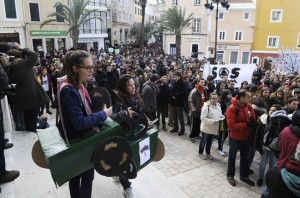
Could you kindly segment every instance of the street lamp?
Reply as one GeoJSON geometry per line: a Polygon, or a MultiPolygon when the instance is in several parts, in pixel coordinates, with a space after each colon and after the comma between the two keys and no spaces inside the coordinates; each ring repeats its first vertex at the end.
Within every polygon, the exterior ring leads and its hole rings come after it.
{"type": "Polygon", "coordinates": [[[221,3],[222,7],[226,8],[228,10],[230,6],[231,5],[227,2],[229,1],[223,0],[211,0],[211,3],[208,2],[208,0],[206,0],[206,4],[204,4],[205,8],[212,10],[214,9],[213,3],[216,3],[217,6],[216,11],[216,21],[215,38],[215,48],[214,61],[217,62],[217,45],[218,31],[217,33],[218,29],[218,19],[219,7],[219,3],[221,3]]]}

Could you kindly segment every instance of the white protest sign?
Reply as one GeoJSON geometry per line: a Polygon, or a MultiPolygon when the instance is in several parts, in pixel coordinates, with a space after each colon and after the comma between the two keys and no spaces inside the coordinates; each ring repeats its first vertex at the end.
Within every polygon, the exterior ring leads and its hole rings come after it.
{"type": "Polygon", "coordinates": [[[139,150],[140,162],[140,166],[141,166],[146,162],[149,160],[150,160],[150,141],[149,137],[145,139],[140,142],[139,143],[139,150]]]}
{"type": "Polygon", "coordinates": [[[108,48],[109,53],[111,53],[115,50],[113,48],[108,48]]]}
{"type": "Polygon", "coordinates": [[[219,65],[215,65],[205,64],[204,67],[203,78],[206,79],[208,75],[212,75],[215,77],[214,80],[215,84],[216,84],[221,81],[224,74],[227,74],[229,80],[235,80],[235,85],[236,87],[240,87],[241,83],[244,81],[251,83],[252,76],[253,72],[256,68],[256,64],[235,64],[219,65]]]}

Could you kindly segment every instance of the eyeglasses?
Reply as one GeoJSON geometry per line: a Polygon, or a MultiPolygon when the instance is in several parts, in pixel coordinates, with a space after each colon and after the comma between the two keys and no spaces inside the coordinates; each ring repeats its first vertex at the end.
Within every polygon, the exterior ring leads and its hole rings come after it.
{"type": "Polygon", "coordinates": [[[218,100],[218,98],[210,98],[213,100],[218,100]]]}
{"type": "Polygon", "coordinates": [[[83,68],[87,70],[89,72],[93,71],[94,67],[92,66],[89,67],[79,66],[76,65],[76,67],[83,68]]]}

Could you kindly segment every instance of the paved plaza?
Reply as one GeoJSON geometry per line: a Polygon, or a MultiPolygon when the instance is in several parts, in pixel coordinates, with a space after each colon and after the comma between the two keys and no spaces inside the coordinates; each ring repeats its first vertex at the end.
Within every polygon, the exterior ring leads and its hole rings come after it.
{"type": "MultiPolygon", "coordinates": [[[[260,197],[264,187],[251,187],[239,180],[239,156],[237,156],[236,170],[236,178],[237,186],[233,187],[228,184],[226,177],[227,162],[228,158],[226,154],[225,158],[217,153],[217,140],[214,140],[211,153],[215,158],[215,160],[203,160],[198,157],[199,140],[192,144],[188,139],[189,127],[186,126],[186,131],[183,136],[179,136],[175,133],[160,131],[159,136],[164,143],[166,151],[164,159],[158,162],[153,162],[139,172],[137,178],[132,181],[133,192],[136,198],[173,198],[196,197],[210,197],[214,198],[221,197],[237,197],[239,198],[260,197]]],[[[5,150],[8,170],[15,169],[20,171],[20,177],[13,182],[1,184],[2,190],[0,197],[9,198],[65,198],[69,197],[68,184],[56,188],[48,169],[43,169],[35,165],[31,157],[31,150],[33,145],[37,138],[36,133],[15,131],[17,132],[8,132],[4,135],[9,138],[15,145],[12,149],[5,150]]],[[[93,183],[93,197],[114,198],[121,198],[123,189],[119,182],[116,182],[110,178],[99,175],[95,171],[95,179],[93,183]]],[[[256,174],[249,176],[256,182],[258,178],[258,169],[259,155],[257,152],[252,167],[256,174]]],[[[55,114],[50,116],[49,123],[52,127],[55,123],[55,114]]],[[[228,139],[223,149],[228,152],[228,139]]]]}

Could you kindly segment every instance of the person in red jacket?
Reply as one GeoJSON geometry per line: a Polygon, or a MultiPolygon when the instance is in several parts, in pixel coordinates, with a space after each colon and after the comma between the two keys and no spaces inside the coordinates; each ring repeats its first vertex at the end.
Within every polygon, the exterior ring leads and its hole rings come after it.
{"type": "Polygon", "coordinates": [[[248,141],[250,134],[250,129],[256,127],[256,119],[254,111],[250,103],[251,96],[251,92],[247,90],[240,90],[237,95],[237,96],[232,99],[231,104],[227,110],[226,113],[230,139],[229,142],[230,147],[229,152],[228,162],[227,177],[228,182],[233,186],[237,185],[236,184],[234,179],[235,171],[235,165],[236,155],[239,149],[240,151],[240,180],[254,187],[255,183],[249,179],[248,164],[248,160],[247,158],[250,146],[248,141]]]}

